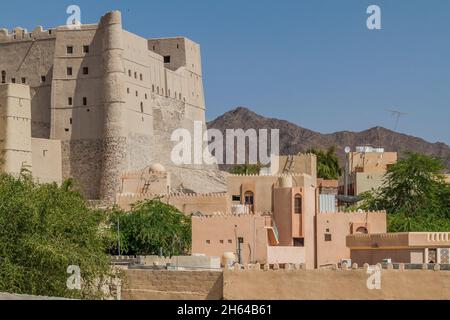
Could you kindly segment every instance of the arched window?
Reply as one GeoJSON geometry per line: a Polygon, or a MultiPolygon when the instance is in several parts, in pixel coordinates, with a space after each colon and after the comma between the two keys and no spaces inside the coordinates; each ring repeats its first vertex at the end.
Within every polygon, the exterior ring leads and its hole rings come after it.
{"type": "Polygon", "coordinates": [[[367,228],[363,227],[358,227],[356,231],[357,234],[368,234],[368,232],[367,228]]]}
{"type": "Polygon", "coordinates": [[[302,196],[299,194],[298,193],[295,197],[294,206],[294,212],[297,214],[302,214],[302,196]]]}
{"type": "Polygon", "coordinates": [[[1,74],[1,82],[2,84],[6,83],[6,71],[2,71],[1,74]]]}

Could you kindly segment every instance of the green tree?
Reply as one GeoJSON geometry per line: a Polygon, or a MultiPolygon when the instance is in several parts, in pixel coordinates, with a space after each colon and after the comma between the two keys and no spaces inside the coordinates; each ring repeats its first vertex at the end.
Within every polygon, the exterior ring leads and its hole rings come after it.
{"type": "Polygon", "coordinates": [[[389,230],[394,232],[405,231],[450,231],[450,186],[446,183],[443,174],[444,167],[441,160],[435,157],[416,153],[407,153],[405,158],[400,160],[389,168],[384,178],[384,183],[378,190],[361,195],[363,199],[360,208],[365,209],[374,210],[385,209],[388,213],[389,230]]]}
{"type": "Polygon", "coordinates": [[[103,212],[88,208],[85,201],[79,193],[67,187],[59,187],[55,184],[45,184],[41,185],[34,183],[29,174],[24,171],[19,179],[0,173],[0,291],[26,294],[76,298],[100,298],[99,284],[111,276],[112,272],[107,253],[107,231],[103,231],[100,227],[105,217],[103,212]],[[79,266],[81,271],[82,287],[80,291],[67,289],[68,274],[66,269],[71,265],[79,266]]]}
{"type": "Polygon", "coordinates": [[[248,163],[240,165],[235,165],[230,171],[230,173],[235,174],[247,175],[256,174],[256,175],[259,174],[262,166],[259,164],[246,164],[248,163]]]}
{"type": "Polygon", "coordinates": [[[339,165],[339,159],[336,154],[336,146],[332,146],[325,151],[312,148],[306,152],[314,154],[317,156],[317,177],[328,180],[337,180],[342,173],[342,171],[339,165]]]}
{"type": "MultiPolygon", "coordinates": [[[[191,218],[181,213],[174,207],[164,203],[157,199],[137,203],[133,206],[130,212],[124,212],[117,209],[111,216],[111,226],[112,230],[120,230],[120,236],[121,254],[128,255],[158,255],[161,253],[166,256],[180,255],[189,253],[191,242],[191,218]]],[[[111,252],[115,254],[118,252],[117,241],[111,246],[111,252]]]]}

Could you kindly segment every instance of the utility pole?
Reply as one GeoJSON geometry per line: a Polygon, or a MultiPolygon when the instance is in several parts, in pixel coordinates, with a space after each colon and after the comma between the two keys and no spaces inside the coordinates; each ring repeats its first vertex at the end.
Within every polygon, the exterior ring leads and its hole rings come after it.
{"type": "Polygon", "coordinates": [[[117,227],[118,243],[118,254],[120,257],[121,253],[121,249],[120,236],[120,218],[118,215],[117,227]]]}

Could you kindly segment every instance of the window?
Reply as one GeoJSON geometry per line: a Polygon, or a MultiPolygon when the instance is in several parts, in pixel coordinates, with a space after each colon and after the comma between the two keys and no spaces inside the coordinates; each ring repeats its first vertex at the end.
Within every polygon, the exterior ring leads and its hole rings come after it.
{"type": "Polygon", "coordinates": [[[138,91],[135,92],[136,97],[140,96],[139,95],[138,91]]]}
{"type": "Polygon", "coordinates": [[[69,132],[69,128],[65,128],[65,132],[69,132]]]}
{"type": "Polygon", "coordinates": [[[128,74],[130,78],[132,73],[131,71],[132,70],[128,70],[128,74]]]}
{"type": "Polygon", "coordinates": [[[140,74],[140,80],[143,81],[143,76],[144,75],[140,74]]]}
{"type": "Polygon", "coordinates": [[[70,118],[70,121],[69,121],[71,125],[73,124],[73,120],[74,119],[70,118]]]}
{"type": "Polygon", "coordinates": [[[73,105],[73,101],[72,97],[68,97],[68,105],[71,106],[73,105]]]}
{"type": "Polygon", "coordinates": [[[145,112],[144,111],[144,106],[142,101],[140,104],[141,113],[145,112]]]}
{"type": "Polygon", "coordinates": [[[229,244],[232,244],[232,240],[230,238],[228,241],[229,244]]]}
{"type": "Polygon", "coordinates": [[[16,83],[16,79],[14,78],[12,78],[11,81],[12,83],[16,83]]]}
{"type": "Polygon", "coordinates": [[[67,67],[67,74],[68,76],[72,76],[73,72],[73,71],[72,67],[67,67]]]}
{"type": "Polygon", "coordinates": [[[241,200],[241,196],[239,195],[233,195],[232,197],[232,201],[236,201],[240,202],[241,200]]]}
{"type": "Polygon", "coordinates": [[[137,72],[134,72],[134,78],[137,79],[137,72]]]}
{"type": "Polygon", "coordinates": [[[166,63],[166,64],[171,62],[171,56],[164,56],[164,63],[166,63]]]}
{"type": "Polygon", "coordinates": [[[302,212],[302,196],[299,194],[298,193],[295,197],[294,206],[295,211],[293,211],[297,214],[301,214],[302,212]]]}
{"type": "Polygon", "coordinates": [[[293,241],[293,245],[297,247],[304,247],[304,238],[294,238],[293,241]]]}
{"type": "Polygon", "coordinates": [[[324,238],[325,242],[329,242],[332,241],[332,235],[328,233],[327,232],[324,236],[324,238]]]}
{"type": "Polygon", "coordinates": [[[73,46],[67,46],[67,54],[73,54],[74,50],[73,52],[73,46]]]}
{"type": "Polygon", "coordinates": [[[246,192],[245,193],[245,205],[247,205],[252,206],[254,203],[254,196],[253,192],[249,191],[248,191],[246,192]]]}
{"type": "Polygon", "coordinates": [[[152,85],[152,90],[153,94],[155,91],[155,87],[156,86],[152,85]]]}
{"type": "Polygon", "coordinates": [[[2,71],[1,74],[1,83],[4,83],[2,84],[6,83],[6,71],[2,71]]]}
{"type": "Polygon", "coordinates": [[[41,76],[41,82],[44,83],[46,82],[46,76],[41,76]]]}
{"type": "Polygon", "coordinates": [[[148,95],[146,93],[145,95],[145,99],[147,100],[148,99],[148,95]]]}
{"type": "Polygon", "coordinates": [[[21,83],[24,84],[26,83],[26,78],[24,77],[21,78],[21,83]]]}
{"type": "Polygon", "coordinates": [[[179,97],[180,101],[182,97],[181,93],[180,92],[179,97]]]}
{"type": "Polygon", "coordinates": [[[89,73],[89,68],[87,67],[83,67],[83,75],[88,75],[89,73]]]}
{"type": "Polygon", "coordinates": [[[87,97],[83,97],[83,105],[86,106],[87,104],[87,97]]]}
{"type": "Polygon", "coordinates": [[[129,95],[130,92],[130,88],[127,88],[127,92],[129,95]]]}
{"type": "Polygon", "coordinates": [[[210,240],[206,240],[206,243],[209,244],[212,242],[210,240]]]}
{"type": "Polygon", "coordinates": [[[220,243],[223,244],[224,244],[224,240],[220,240],[220,243]]]}
{"type": "Polygon", "coordinates": [[[89,53],[89,51],[90,47],[88,45],[84,45],[86,46],[83,46],[83,53],[89,53]]]}

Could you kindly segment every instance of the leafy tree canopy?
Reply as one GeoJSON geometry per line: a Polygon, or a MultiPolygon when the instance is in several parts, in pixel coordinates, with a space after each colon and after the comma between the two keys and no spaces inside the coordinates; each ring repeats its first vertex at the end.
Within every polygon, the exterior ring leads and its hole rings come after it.
{"type": "Polygon", "coordinates": [[[450,231],[450,185],[446,183],[443,174],[444,167],[440,159],[432,156],[415,153],[407,153],[405,158],[390,166],[384,178],[384,182],[381,188],[373,192],[369,192],[362,195],[363,200],[360,208],[368,210],[379,210],[383,209],[387,211],[389,215],[389,229],[394,232],[403,231],[450,231]]]}
{"type": "Polygon", "coordinates": [[[261,169],[261,165],[259,164],[243,164],[241,165],[235,165],[230,171],[230,173],[235,174],[249,175],[254,174],[259,174],[261,169]]]}
{"type": "MultiPolygon", "coordinates": [[[[181,213],[174,207],[155,199],[138,203],[132,207],[131,212],[125,212],[117,210],[111,216],[111,224],[113,230],[120,230],[120,248],[121,254],[128,255],[158,255],[161,253],[165,256],[181,255],[189,252],[191,244],[191,218],[181,213]]],[[[111,249],[112,253],[117,254],[118,250],[116,242],[111,249]]]]}
{"type": "Polygon", "coordinates": [[[39,185],[33,182],[30,176],[25,174],[18,179],[5,174],[0,174],[0,291],[24,294],[52,296],[74,298],[100,298],[99,283],[111,275],[111,271],[107,251],[108,241],[107,233],[100,228],[102,224],[104,216],[102,212],[88,208],[85,201],[79,193],[71,189],[71,183],[67,182],[60,187],[55,184],[47,184],[39,185]],[[82,280],[82,291],[70,290],[66,287],[69,275],[66,271],[70,265],[79,266],[82,280]]]}

